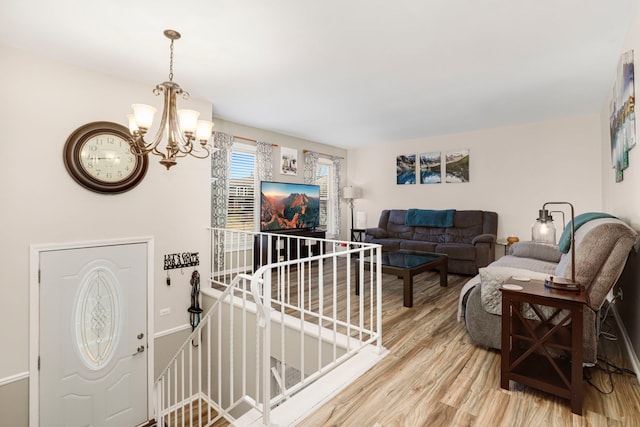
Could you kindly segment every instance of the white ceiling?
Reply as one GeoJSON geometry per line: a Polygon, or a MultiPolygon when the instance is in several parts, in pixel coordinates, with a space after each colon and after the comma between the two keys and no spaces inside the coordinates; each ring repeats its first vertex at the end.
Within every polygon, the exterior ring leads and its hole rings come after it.
{"type": "Polygon", "coordinates": [[[619,55],[639,0],[255,0],[0,0],[0,43],[139,82],[152,86],[168,78],[169,41],[162,34],[168,27],[183,33],[175,45],[174,80],[194,96],[214,103],[214,114],[227,120],[347,148],[548,119],[563,116],[599,112],[613,82],[619,55]]]}

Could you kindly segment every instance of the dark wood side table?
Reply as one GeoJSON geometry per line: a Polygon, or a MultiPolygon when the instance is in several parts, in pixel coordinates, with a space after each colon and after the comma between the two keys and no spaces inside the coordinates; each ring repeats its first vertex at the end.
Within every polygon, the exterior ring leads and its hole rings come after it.
{"type": "Polygon", "coordinates": [[[521,286],[522,290],[502,288],[501,388],[508,390],[510,380],[571,400],[572,413],[582,415],[583,396],[583,309],[586,302],[584,290],[577,292],[553,290],[546,288],[541,280],[522,281],[510,278],[504,284],[521,286]],[[524,317],[523,308],[530,305],[539,320],[532,320],[524,317]],[[551,313],[543,313],[539,306],[552,307],[551,313]]]}

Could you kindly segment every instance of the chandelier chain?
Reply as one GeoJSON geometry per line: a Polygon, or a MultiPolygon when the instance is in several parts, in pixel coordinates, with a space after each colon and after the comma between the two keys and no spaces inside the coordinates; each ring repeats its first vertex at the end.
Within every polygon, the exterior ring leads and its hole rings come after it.
{"type": "Polygon", "coordinates": [[[174,45],[174,41],[175,40],[171,39],[170,48],[170,65],[169,80],[172,81],[173,81],[173,65],[174,45]]]}

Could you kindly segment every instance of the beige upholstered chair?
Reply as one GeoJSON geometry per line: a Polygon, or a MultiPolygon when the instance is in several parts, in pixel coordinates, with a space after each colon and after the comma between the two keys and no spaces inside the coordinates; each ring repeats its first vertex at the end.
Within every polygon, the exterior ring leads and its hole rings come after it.
{"type": "MultiPolygon", "coordinates": [[[[586,288],[587,306],[584,312],[584,343],[583,362],[588,365],[595,364],[597,360],[597,345],[599,332],[598,313],[623,270],[630,250],[634,247],[638,234],[622,221],[613,218],[590,220],[575,232],[576,246],[576,280],[586,288]]],[[[531,278],[538,279],[541,273],[567,278],[571,278],[571,252],[561,255],[556,247],[541,247],[531,242],[514,243],[511,254],[501,258],[488,266],[485,271],[471,279],[465,287],[461,296],[461,310],[464,315],[467,330],[475,343],[491,348],[500,349],[501,316],[487,312],[486,297],[481,297],[483,284],[481,278],[484,274],[485,279],[491,275],[491,269],[517,268],[519,276],[531,271],[531,278]]]]}

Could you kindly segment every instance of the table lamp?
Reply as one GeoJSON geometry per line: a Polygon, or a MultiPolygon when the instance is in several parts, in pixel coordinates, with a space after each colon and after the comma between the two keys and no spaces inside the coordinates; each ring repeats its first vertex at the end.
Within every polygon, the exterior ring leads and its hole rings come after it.
{"type": "Polygon", "coordinates": [[[545,202],[539,213],[539,217],[534,224],[532,228],[532,240],[537,241],[555,244],[555,228],[551,216],[546,208],[549,205],[566,205],[570,206],[571,214],[571,244],[570,248],[571,252],[571,279],[557,278],[552,276],[545,280],[545,286],[549,288],[562,290],[579,291],[582,287],[576,282],[575,275],[575,223],[574,208],[572,204],[568,202],[545,202]],[[553,234],[553,240],[550,240],[550,234],[553,234]]]}

